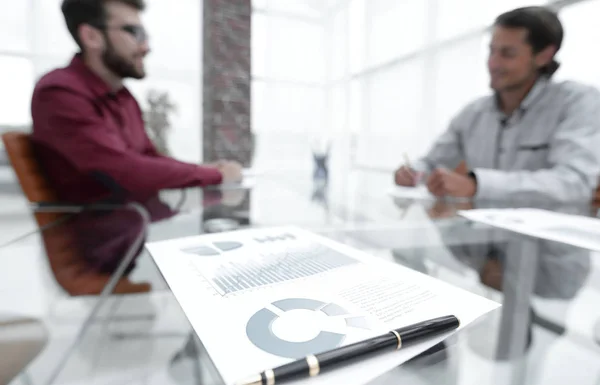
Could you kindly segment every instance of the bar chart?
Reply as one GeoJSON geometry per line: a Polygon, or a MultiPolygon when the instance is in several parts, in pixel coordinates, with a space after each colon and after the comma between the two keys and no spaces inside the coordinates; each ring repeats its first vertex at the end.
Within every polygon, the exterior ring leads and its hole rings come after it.
{"type": "Polygon", "coordinates": [[[262,255],[257,258],[242,260],[229,259],[221,263],[213,272],[212,276],[206,277],[217,291],[222,295],[228,294],[281,282],[294,280],[318,274],[341,267],[357,263],[358,261],[342,253],[323,245],[315,243],[298,247],[289,248],[282,252],[262,255]]]}

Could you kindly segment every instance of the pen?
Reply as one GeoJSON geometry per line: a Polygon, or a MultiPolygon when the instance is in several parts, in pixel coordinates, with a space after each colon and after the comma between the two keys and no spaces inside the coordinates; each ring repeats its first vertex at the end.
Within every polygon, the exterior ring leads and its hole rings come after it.
{"type": "Polygon", "coordinates": [[[357,359],[370,355],[388,350],[398,350],[403,347],[457,328],[460,322],[455,316],[451,315],[425,321],[391,331],[383,335],[314,355],[309,355],[302,359],[265,371],[237,384],[238,385],[272,385],[307,377],[314,377],[321,373],[349,363],[357,359]]]}
{"type": "Polygon", "coordinates": [[[412,169],[411,163],[407,153],[405,151],[403,154],[405,165],[408,169],[412,169]]]}
{"type": "Polygon", "coordinates": [[[407,153],[405,152],[403,153],[404,161],[404,166],[408,169],[411,174],[412,172],[414,186],[415,185],[417,185],[419,181],[420,177],[419,173],[415,173],[411,164],[410,159],[407,153]]]}

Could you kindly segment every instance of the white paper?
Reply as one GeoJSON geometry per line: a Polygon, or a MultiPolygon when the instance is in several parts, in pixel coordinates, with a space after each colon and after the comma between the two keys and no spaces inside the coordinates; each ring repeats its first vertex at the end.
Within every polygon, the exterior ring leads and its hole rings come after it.
{"type": "Polygon", "coordinates": [[[264,170],[262,170],[254,168],[246,168],[242,170],[242,174],[244,178],[251,177],[255,177],[263,175],[265,173],[264,170]]]}
{"type": "Polygon", "coordinates": [[[256,183],[256,182],[255,178],[251,177],[244,177],[241,182],[233,183],[223,183],[219,185],[216,186],[217,189],[222,190],[241,190],[250,189],[254,187],[256,183]]]}
{"type": "Polygon", "coordinates": [[[522,209],[481,209],[460,211],[459,215],[471,220],[518,233],[552,241],[568,244],[589,250],[600,251],[600,219],[560,213],[538,209],[520,208],[522,209]]]}
{"type": "Polygon", "coordinates": [[[415,187],[393,186],[388,190],[388,194],[394,197],[399,198],[418,200],[434,200],[437,198],[429,192],[426,186],[420,185],[415,187]]]}
{"type": "MultiPolygon", "coordinates": [[[[383,334],[392,329],[452,313],[460,319],[462,328],[500,305],[486,299],[409,269],[369,255],[326,238],[292,227],[247,230],[198,236],[147,244],[148,249],[226,383],[232,384],[270,368],[276,367],[311,353],[316,353],[383,334]]],[[[349,385],[366,383],[436,344],[452,333],[392,353],[380,355],[308,380],[310,384],[340,383],[349,385]]]]}

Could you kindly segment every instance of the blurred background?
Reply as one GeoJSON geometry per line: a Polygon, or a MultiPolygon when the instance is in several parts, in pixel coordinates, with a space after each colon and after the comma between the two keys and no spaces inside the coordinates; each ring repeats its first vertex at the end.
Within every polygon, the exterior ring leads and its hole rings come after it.
{"type": "MultiPolygon", "coordinates": [[[[207,1],[214,6],[204,7],[199,0],[149,1],[144,19],[151,36],[151,54],[147,57],[148,78],[128,84],[145,111],[155,117],[148,129],[162,130],[168,152],[179,159],[197,162],[209,157],[202,148],[215,148],[207,132],[223,130],[219,125],[250,132],[254,140],[249,158],[258,169],[309,169],[313,167],[311,151],[323,151],[331,141],[331,162],[389,172],[398,165],[402,151],[415,158],[423,153],[461,107],[477,96],[488,92],[485,61],[489,36],[487,27],[500,12],[520,6],[547,3],[541,0],[286,0],[207,1]],[[229,80],[239,80],[241,92],[214,92],[219,77],[207,67],[219,53],[230,66],[229,80]],[[223,98],[233,106],[229,124],[214,114],[223,98]],[[229,44],[237,55],[229,55],[207,39],[207,35],[222,36],[221,46],[229,44]]],[[[47,71],[66,64],[77,49],[63,23],[59,0],[0,0],[0,131],[31,128],[30,99],[35,81],[47,71]]],[[[596,0],[550,2],[558,9],[566,31],[564,44],[559,56],[563,65],[555,76],[560,79],[576,79],[600,86],[600,72],[596,68],[600,30],[595,15],[600,14],[600,1],[596,0]]],[[[0,192],[11,195],[19,191],[4,154],[0,151],[0,192]]]]}
{"type": "MultiPolygon", "coordinates": [[[[380,173],[385,181],[406,152],[413,159],[424,153],[451,118],[469,101],[488,92],[486,60],[490,24],[500,12],[524,5],[548,4],[558,10],[567,33],[558,59],[563,63],[555,78],[574,79],[600,86],[600,72],[596,68],[600,30],[595,15],[600,14],[600,0],[527,1],[523,0],[212,0],[149,0],[143,18],[150,35],[151,54],[146,59],[148,78],[126,83],[144,109],[149,135],[163,152],[192,163],[227,157],[264,171],[294,172],[310,176],[315,165],[313,154],[328,154],[328,167],[344,171],[331,174],[338,179],[352,170],[380,173]]],[[[48,71],[67,64],[77,49],[66,29],[60,9],[61,0],[0,0],[0,131],[31,129],[30,100],[35,81],[48,71]]],[[[0,220],[24,223],[31,220],[19,187],[0,143],[0,220]]]]}

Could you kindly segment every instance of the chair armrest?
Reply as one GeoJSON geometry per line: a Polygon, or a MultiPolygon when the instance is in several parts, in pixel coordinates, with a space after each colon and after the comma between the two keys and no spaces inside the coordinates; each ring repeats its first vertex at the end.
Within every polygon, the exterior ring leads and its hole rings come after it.
{"type": "MultiPolygon", "coordinates": [[[[85,212],[94,212],[111,211],[119,209],[123,209],[137,212],[141,215],[143,220],[146,216],[149,218],[149,214],[143,206],[136,203],[124,204],[110,204],[104,203],[80,204],[65,202],[31,202],[28,207],[35,213],[56,213],[75,214],[85,212]],[[143,215],[138,209],[133,208],[134,205],[143,211],[143,215]]],[[[4,243],[0,244],[1,249],[18,242],[34,234],[41,233],[56,226],[63,224],[68,217],[63,217],[12,239],[4,243]]],[[[148,219],[148,223],[144,222],[144,229],[150,222],[148,219]]]]}
{"type": "Polygon", "coordinates": [[[30,208],[35,212],[67,213],[78,213],[86,211],[111,211],[117,209],[128,209],[128,204],[114,204],[102,203],[80,204],[65,202],[30,202],[30,208]]]}

